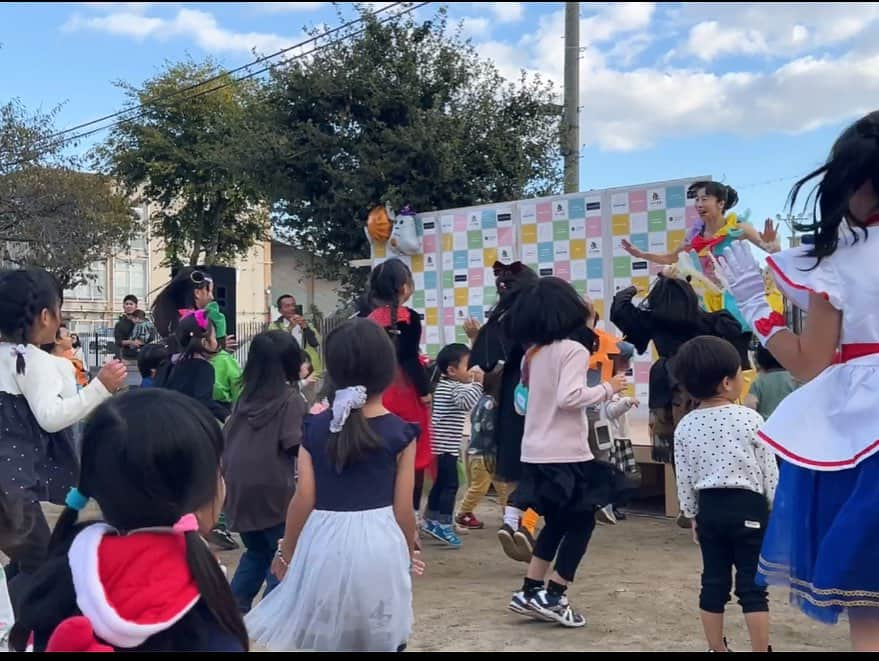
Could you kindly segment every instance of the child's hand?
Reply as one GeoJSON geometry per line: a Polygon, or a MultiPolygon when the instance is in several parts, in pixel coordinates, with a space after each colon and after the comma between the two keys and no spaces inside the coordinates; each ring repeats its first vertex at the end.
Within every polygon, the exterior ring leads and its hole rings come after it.
{"type": "Polygon", "coordinates": [[[102,367],[97,376],[98,379],[110,393],[114,393],[124,385],[127,374],[127,370],[125,365],[122,361],[113,359],[102,367]]]}
{"type": "Polygon", "coordinates": [[[631,398],[632,402],[632,406],[637,409],[640,405],[640,401],[636,398],[631,398]]]}
{"type": "Polygon", "coordinates": [[[426,566],[425,562],[420,559],[420,551],[414,551],[410,561],[410,571],[413,576],[423,576],[426,566]]]}
{"type": "Polygon", "coordinates": [[[276,555],[273,559],[271,566],[271,571],[272,575],[276,577],[279,581],[283,580],[288,568],[288,567],[284,565],[282,559],[276,555]]]}
{"type": "Polygon", "coordinates": [[[610,383],[614,393],[618,393],[622,391],[626,388],[627,384],[627,377],[623,374],[618,374],[613,376],[609,383],[610,383]]]}
{"type": "Polygon", "coordinates": [[[477,366],[472,368],[469,372],[470,373],[472,382],[483,384],[484,380],[485,373],[481,368],[477,366]]]}
{"type": "Polygon", "coordinates": [[[691,520],[692,537],[695,544],[699,545],[699,541],[696,522],[695,518],[691,520]]]}

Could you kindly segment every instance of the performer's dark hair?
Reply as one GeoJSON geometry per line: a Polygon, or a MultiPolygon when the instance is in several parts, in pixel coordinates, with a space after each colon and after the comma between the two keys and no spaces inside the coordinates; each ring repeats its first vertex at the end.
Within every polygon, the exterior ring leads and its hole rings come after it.
{"type": "Polygon", "coordinates": [[[739,198],[736,190],[730,186],[719,182],[711,181],[699,181],[692,184],[687,190],[692,194],[697,194],[699,190],[704,188],[707,195],[715,198],[724,204],[723,210],[727,211],[734,207],[738,202],[739,198]]]}

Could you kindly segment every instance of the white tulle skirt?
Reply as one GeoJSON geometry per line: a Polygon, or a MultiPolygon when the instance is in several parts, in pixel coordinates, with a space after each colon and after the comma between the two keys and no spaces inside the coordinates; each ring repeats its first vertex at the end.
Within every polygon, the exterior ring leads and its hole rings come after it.
{"type": "Polygon", "coordinates": [[[313,511],[305,524],[288,570],[282,583],[259,603],[245,618],[251,641],[271,651],[351,651],[394,652],[407,643],[413,622],[411,581],[408,546],[390,507],[355,512],[313,511]]]}

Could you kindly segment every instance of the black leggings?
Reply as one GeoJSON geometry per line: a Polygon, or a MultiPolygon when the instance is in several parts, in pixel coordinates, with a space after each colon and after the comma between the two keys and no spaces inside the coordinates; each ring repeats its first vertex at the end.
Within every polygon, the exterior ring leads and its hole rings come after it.
{"type": "Polygon", "coordinates": [[[595,518],[594,511],[569,512],[553,510],[544,513],[545,524],[538,537],[534,546],[533,555],[542,560],[550,562],[555,558],[555,570],[564,581],[572,582],[578,567],[585,553],[595,526],[595,518]]]}
{"type": "Polygon", "coordinates": [[[42,565],[48,557],[48,548],[51,532],[39,502],[24,503],[21,529],[8,536],[12,541],[0,547],[11,560],[5,569],[10,597],[14,611],[18,613],[18,603],[24,590],[28,589],[31,577],[42,565]]]}
{"type": "Polygon", "coordinates": [[[424,475],[424,469],[415,471],[415,479],[413,497],[413,507],[416,512],[420,512],[423,491],[424,475]]]}
{"type": "Polygon", "coordinates": [[[447,524],[451,523],[458,487],[458,462],[455,454],[439,454],[437,458],[437,476],[428,495],[428,503],[425,518],[447,524]]]}
{"type": "Polygon", "coordinates": [[[769,515],[767,501],[764,496],[748,490],[728,488],[703,490],[699,492],[699,512],[696,517],[697,531],[703,562],[702,585],[700,596],[700,610],[712,613],[723,613],[725,605],[729,600],[732,586],[732,570],[735,566],[735,593],[744,613],[768,611],[767,589],[755,582],[759,555],[769,515]]]}

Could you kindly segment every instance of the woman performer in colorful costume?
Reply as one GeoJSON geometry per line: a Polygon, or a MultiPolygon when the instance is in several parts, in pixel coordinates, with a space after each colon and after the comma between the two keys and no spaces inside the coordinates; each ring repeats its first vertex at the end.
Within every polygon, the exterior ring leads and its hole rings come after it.
{"type": "Polygon", "coordinates": [[[761,551],[759,577],[764,583],[789,585],[791,602],[816,620],[832,623],[847,611],[853,650],[879,652],[879,432],[879,240],[873,235],[879,220],[879,112],[873,112],[847,128],[835,143],[827,162],[795,185],[789,198],[792,209],[804,183],[822,175],[813,204],[813,222],[797,229],[814,234],[814,244],[785,251],[767,260],[779,287],[794,304],[809,311],[805,326],[799,336],[786,328],[785,321],[766,301],[760,269],[744,244],[727,247],[717,268],[746,320],[752,325],[759,340],[802,385],[779,405],[759,434],[783,460],[775,501],[761,551]]]}

